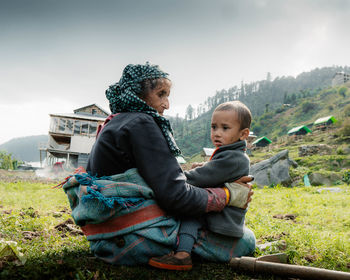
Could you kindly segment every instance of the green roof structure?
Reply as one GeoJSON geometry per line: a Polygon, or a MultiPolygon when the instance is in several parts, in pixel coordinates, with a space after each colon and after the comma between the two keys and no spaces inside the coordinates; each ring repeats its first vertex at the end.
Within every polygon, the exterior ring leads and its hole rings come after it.
{"type": "Polygon", "coordinates": [[[329,124],[334,123],[338,121],[332,116],[328,116],[326,117],[320,118],[316,120],[316,121],[312,124],[317,125],[329,124]]]}
{"type": "Polygon", "coordinates": [[[299,135],[302,134],[306,134],[311,132],[311,131],[307,126],[303,125],[301,126],[300,126],[290,129],[287,133],[288,135],[299,134],[299,135]]]}
{"type": "Polygon", "coordinates": [[[252,145],[261,146],[266,146],[270,144],[271,143],[273,142],[271,140],[264,136],[259,138],[253,142],[252,141],[252,145]]]}

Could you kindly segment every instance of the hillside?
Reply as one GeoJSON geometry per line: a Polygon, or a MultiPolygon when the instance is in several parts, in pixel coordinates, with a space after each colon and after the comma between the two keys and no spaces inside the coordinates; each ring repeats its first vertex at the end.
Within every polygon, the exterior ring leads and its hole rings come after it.
{"type": "MultiPolygon", "coordinates": [[[[337,71],[344,71],[350,73],[350,67],[333,66],[331,67],[317,68],[309,72],[302,73],[296,77],[277,77],[272,80],[270,75],[264,80],[240,85],[218,91],[214,96],[208,98],[204,103],[195,108],[189,105],[185,119],[177,117],[168,117],[172,125],[176,141],[185,157],[189,158],[201,151],[203,147],[212,147],[210,139],[210,121],[212,112],[217,105],[223,102],[231,100],[240,100],[252,110],[253,118],[251,129],[258,136],[265,136],[274,141],[286,134],[288,130],[296,126],[312,124],[317,118],[330,115],[334,115],[339,120],[338,125],[340,126],[350,114],[350,90],[344,87],[332,88],[331,84],[332,78],[337,71]]],[[[47,135],[40,135],[13,139],[1,145],[0,149],[13,154],[17,159],[27,161],[39,161],[38,143],[47,141],[47,135]]]]}
{"type": "Polygon", "coordinates": [[[47,143],[48,139],[48,135],[38,135],[36,136],[31,136],[16,138],[10,140],[0,145],[0,151],[5,151],[12,154],[15,159],[24,161],[29,162],[36,162],[40,160],[39,151],[38,149],[39,143],[47,143]]]}
{"type": "Polygon", "coordinates": [[[252,125],[252,129],[257,136],[266,136],[275,142],[280,136],[286,135],[289,130],[297,126],[304,125],[308,126],[312,130],[313,123],[316,119],[332,115],[338,120],[337,126],[341,126],[344,120],[350,116],[350,92],[349,88],[343,86],[343,87],[334,88],[330,87],[326,89],[317,91],[312,95],[298,99],[295,103],[288,106],[283,105],[275,110],[273,111],[267,111],[259,117],[254,119],[252,125]]]}
{"type": "MultiPolygon", "coordinates": [[[[225,101],[234,100],[238,99],[244,103],[251,109],[253,116],[253,120],[251,129],[258,137],[265,136],[272,140],[277,140],[277,138],[286,134],[288,130],[296,126],[312,124],[317,118],[332,115],[340,121],[338,125],[350,114],[350,90],[346,87],[333,88],[330,86],[332,78],[337,68],[329,68],[316,69],[307,73],[303,73],[295,78],[289,77],[276,78],[274,81],[260,81],[255,92],[245,90],[245,95],[233,95],[224,90],[217,93],[211,100],[210,107],[195,118],[191,118],[187,114],[187,120],[179,118],[170,118],[174,131],[175,138],[185,157],[189,157],[201,151],[203,147],[212,147],[210,140],[210,121],[212,112],[217,105],[225,101]],[[257,103],[261,103],[257,108],[257,103]]],[[[249,86],[242,85],[245,89],[249,86]]]]}
{"type": "Polygon", "coordinates": [[[306,175],[319,178],[320,183],[329,186],[340,184],[350,184],[350,120],[346,125],[338,127],[334,125],[325,131],[315,130],[311,133],[299,137],[285,136],[281,137],[276,141],[266,147],[253,150],[250,156],[251,163],[254,164],[263,160],[271,157],[281,151],[287,149],[289,152],[289,157],[298,163],[297,167],[290,167],[290,173],[293,186],[304,186],[303,177],[306,175]],[[300,152],[301,147],[318,147],[319,151],[304,155],[300,152]]]}

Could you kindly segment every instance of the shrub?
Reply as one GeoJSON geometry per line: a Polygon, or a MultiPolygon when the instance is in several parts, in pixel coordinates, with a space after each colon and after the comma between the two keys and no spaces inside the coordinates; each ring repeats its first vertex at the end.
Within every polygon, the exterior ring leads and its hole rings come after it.
{"type": "Polygon", "coordinates": [[[343,127],[340,129],[339,134],[341,136],[350,136],[350,118],[346,118],[343,122],[343,127]]]}
{"type": "Polygon", "coordinates": [[[350,104],[348,105],[344,108],[344,113],[345,117],[350,117],[350,104]]]}
{"type": "Polygon", "coordinates": [[[17,160],[11,156],[13,155],[4,151],[0,151],[0,169],[7,169],[5,170],[12,169],[10,170],[16,169],[17,165],[17,160]]]}
{"type": "Polygon", "coordinates": [[[345,183],[350,184],[350,169],[348,170],[346,170],[343,175],[343,178],[342,179],[345,183]]]}
{"type": "Polygon", "coordinates": [[[346,87],[341,87],[338,89],[338,93],[343,97],[345,97],[348,90],[348,88],[346,87]]]}
{"type": "Polygon", "coordinates": [[[313,110],[317,108],[317,104],[312,102],[306,101],[302,104],[302,112],[304,113],[308,113],[308,112],[313,110]]]}

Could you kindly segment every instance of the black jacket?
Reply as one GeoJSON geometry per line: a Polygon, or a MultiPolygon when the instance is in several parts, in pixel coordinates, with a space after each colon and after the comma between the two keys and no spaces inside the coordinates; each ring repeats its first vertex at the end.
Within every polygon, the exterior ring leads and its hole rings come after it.
{"type": "MultiPolygon", "coordinates": [[[[232,182],[240,178],[249,174],[250,160],[245,152],[246,148],[246,141],[238,141],[238,142],[220,147],[216,150],[211,160],[200,167],[184,172],[187,178],[187,182],[198,187],[222,187],[225,182],[232,182]]],[[[228,206],[218,213],[208,213],[205,217],[209,229],[214,232],[229,236],[238,237],[243,236],[243,232],[245,217],[247,210],[228,206]]]]}
{"type": "Polygon", "coordinates": [[[141,113],[128,112],[118,114],[105,126],[99,135],[93,147],[88,160],[87,170],[90,174],[98,176],[107,176],[122,173],[131,168],[137,168],[140,174],[153,190],[157,201],[160,207],[172,215],[182,216],[189,215],[195,217],[205,213],[208,200],[208,194],[206,190],[189,185],[183,172],[175,157],[171,153],[166,141],[159,127],[151,116],[141,113]]]}

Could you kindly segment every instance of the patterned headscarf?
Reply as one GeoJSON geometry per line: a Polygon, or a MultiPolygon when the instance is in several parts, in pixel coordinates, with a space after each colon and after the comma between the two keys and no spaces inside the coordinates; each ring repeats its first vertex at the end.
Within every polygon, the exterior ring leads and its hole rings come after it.
{"type": "Polygon", "coordinates": [[[165,138],[172,153],[176,156],[180,155],[181,151],[177,146],[173,136],[173,132],[169,120],[160,115],[155,109],[147,105],[145,101],[138,97],[137,95],[141,93],[141,82],[147,79],[167,78],[168,74],[159,69],[158,65],[150,65],[148,62],[144,65],[136,65],[130,64],[125,67],[121,78],[118,83],[111,85],[106,91],[106,96],[109,101],[109,105],[110,109],[113,114],[123,112],[143,112],[153,117],[160,128],[165,138]]]}

